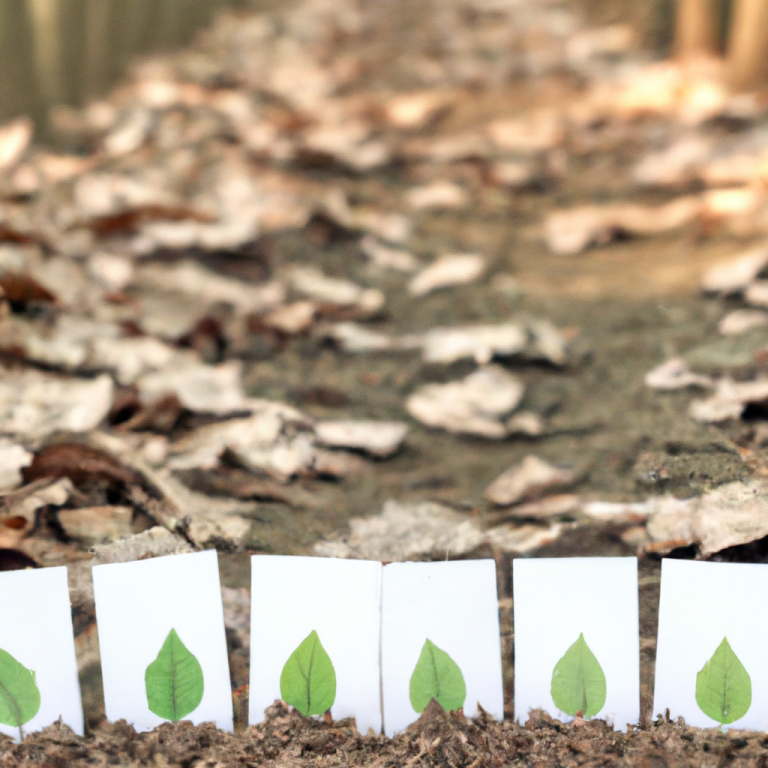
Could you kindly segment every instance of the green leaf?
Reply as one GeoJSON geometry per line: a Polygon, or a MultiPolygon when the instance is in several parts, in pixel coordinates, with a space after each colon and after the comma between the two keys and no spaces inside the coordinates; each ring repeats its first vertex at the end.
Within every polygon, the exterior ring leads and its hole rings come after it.
{"type": "Polygon", "coordinates": [[[280,679],[281,699],[306,716],[322,714],[331,708],[336,698],[336,673],[331,660],[321,643],[317,633],[314,629],[299,645],[289,657],[283,668],[280,679]]]}
{"type": "Polygon", "coordinates": [[[461,670],[454,660],[444,651],[427,639],[426,640],[410,680],[410,701],[414,710],[420,715],[434,697],[446,711],[455,711],[462,708],[466,697],[466,684],[461,670]]]}
{"type": "Polygon", "coordinates": [[[185,646],[174,629],[171,629],[160,650],[157,657],[147,668],[145,674],[145,682],[148,705],[150,711],[162,718],[175,722],[185,717],[195,710],[201,702],[204,691],[204,682],[202,668],[196,657],[185,646]]]}
{"type": "Polygon", "coordinates": [[[557,663],[553,671],[551,686],[551,694],[556,707],[562,712],[575,717],[580,711],[585,720],[594,716],[605,706],[606,694],[606,681],[604,673],[597,659],[586,643],[582,632],[574,644],[570,646],[564,655],[557,663]]]}
{"type": "Polygon", "coordinates": [[[19,728],[33,718],[39,710],[41,701],[40,693],[35,680],[35,673],[25,667],[10,654],[0,648],[0,723],[19,728]]]}
{"type": "Polygon", "coordinates": [[[749,674],[724,637],[712,656],[697,675],[696,684],[696,701],[701,710],[708,716],[722,725],[732,723],[744,716],[750,708],[752,697],[752,686],[749,674]]]}

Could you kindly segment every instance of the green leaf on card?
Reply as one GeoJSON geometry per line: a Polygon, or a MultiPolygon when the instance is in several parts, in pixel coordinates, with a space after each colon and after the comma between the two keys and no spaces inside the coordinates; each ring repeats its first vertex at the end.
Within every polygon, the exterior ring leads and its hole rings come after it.
{"type": "Polygon", "coordinates": [[[580,713],[586,719],[595,716],[605,706],[606,696],[606,677],[597,659],[588,646],[582,633],[557,663],[553,671],[551,686],[552,699],[559,710],[574,717],[580,713]]]}
{"type": "Polygon", "coordinates": [[[20,736],[24,737],[21,727],[35,716],[39,710],[41,701],[41,696],[35,680],[35,672],[28,669],[19,662],[10,654],[0,648],[0,723],[20,728],[20,736]]]}
{"type": "Polygon", "coordinates": [[[466,684],[460,668],[450,656],[427,639],[424,644],[421,653],[410,680],[410,701],[413,709],[420,714],[434,697],[446,711],[456,711],[463,707],[466,696],[466,684]]]}
{"type": "Polygon", "coordinates": [[[198,707],[203,697],[204,689],[204,680],[201,665],[197,659],[182,642],[175,629],[171,629],[160,650],[157,657],[147,668],[145,674],[145,681],[147,700],[150,711],[162,718],[175,722],[184,718],[198,707]]]}
{"type": "Polygon", "coordinates": [[[752,697],[752,688],[751,679],[747,671],[732,649],[725,636],[712,656],[697,675],[696,684],[696,701],[701,710],[708,716],[722,725],[732,723],[744,716],[750,708],[752,697]]]}
{"type": "Polygon", "coordinates": [[[314,629],[299,645],[289,657],[283,668],[280,679],[281,699],[306,716],[322,714],[331,708],[336,698],[336,673],[332,662],[322,644],[316,631],[314,629]]]}

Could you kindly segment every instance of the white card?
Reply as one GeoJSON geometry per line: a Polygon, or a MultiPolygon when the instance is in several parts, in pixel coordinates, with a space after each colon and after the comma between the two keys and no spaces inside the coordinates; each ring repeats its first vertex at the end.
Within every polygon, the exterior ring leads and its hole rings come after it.
{"type": "MultiPolygon", "coordinates": [[[[285,698],[300,709],[302,704],[281,690],[281,678],[289,685],[291,670],[285,666],[296,650],[313,632],[330,660],[335,674],[335,694],[327,687],[314,689],[310,707],[330,708],[333,719],[355,717],[359,732],[366,733],[370,727],[377,733],[381,730],[379,648],[380,636],[380,590],[381,566],[379,562],[322,558],[252,555],[250,681],[249,722],[253,724],[263,721],[265,709],[276,700],[285,698]]],[[[310,710],[306,714],[321,714],[310,710]]]]}
{"type": "MultiPolygon", "coordinates": [[[[79,683],[66,567],[0,572],[0,648],[17,662],[34,674],[33,678],[27,671],[19,670],[23,687],[14,694],[22,700],[22,719],[34,712],[39,694],[39,709],[22,727],[24,734],[40,730],[56,721],[60,717],[77,734],[82,735],[84,722],[79,683]]],[[[0,732],[19,739],[19,727],[0,725],[0,732]]],[[[14,664],[5,655],[4,662],[14,664]]]]}
{"type": "Polygon", "coordinates": [[[185,697],[178,701],[177,719],[190,720],[194,723],[213,722],[222,730],[233,731],[232,698],[217,553],[210,551],[170,556],[125,563],[101,565],[93,568],[94,590],[107,719],[113,722],[124,718],[139,731],[147,731],[172,718],[167,711],[167,695],[163,709],[158,706],[158,694],[154,693],[152,710],[148,691],[160,678],[153,674],[150,681],[147,668],[157,661],[151,670],[161,676],[170,651],[185,661],[185,697]],[[202,691],[198,683],[202,676],[202,691]],[[191,712],[184,711],[195,704],[191,712]],[[189,660],[190,653],[197,663],[189,660]],[[188,650],[183,651],[177,641],[188,650]],[[175,630],[176,640],[170,634],[175,630]]]}
{"type": "Polygon", "coordinates": [[[444,653],[458,666],[465,684],[464,714],[471,718],[478,714],[477,703],[496,718],[502,721],[504,709],[500,638],[495,561],[490,560],[424,563],[394,563],[383,567],[382,588],[382,695],[385,733],[390,736],[403,730],[420,716],[412,703],[411,680],[422,656],[443,659],[442,668],[446,670],[444,653]],[[428,639],[438,652],[426,645],[428,639]]]}
{"type": "MultiPolygon", "coordinates": [[[[697,702],[697,677],[725,638],[751,680],[751,702],[739,702],[742,710],[747,703],[746,714],[722,726],[764,731],[768,722],[768,592],[768,565],[697,562],[663,559],[662,570],[653,714],[664,714],[668,707],[672,718],[683,716],[687,724],[705,728],[718,727],[719,721],[705,713],[697,702]]],[[[739,710],[731,709],[734,716],[739,710]]]]}
{"type": "Polygon", "coordinates": [[[515,559],[513,563],[515,654],[515,719],[524,724],[531,709],[541,709],[563,721],[570,721],[580,711],[613,724],[617,730],[623,730],[627,724],[639,722],[639,627],[637,558],[587,558],[515,559]],[[580,642],[584,642],[602,671],[604,681],[603,692],[593,665],[587,666],[589,678],[587,709],[574,705],[568,694],[573,676],[570,660],[585,652],[580,642]]]}

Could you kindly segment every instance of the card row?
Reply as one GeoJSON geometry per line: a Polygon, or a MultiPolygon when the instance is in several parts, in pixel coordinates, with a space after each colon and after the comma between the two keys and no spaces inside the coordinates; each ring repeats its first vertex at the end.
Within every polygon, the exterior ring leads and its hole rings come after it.
{"type": "MultiPolygon", "coordinates": [[[[383,565],[378,562],[304,557],[252,556],[249,722],[261,722],[266,708],[280,698],[308,716],[330,712],[335,719],[355,716],[359,730],[394,734],[415,720],[434,696],[448,709],[463,709],[468,716],[476,715],[478,701],[497,718],[503,718],[503,693],[495,563],[491,560],[383,565]]],[[[106,715],[109,721],[124,719],[140,731],[149,730],[166,721],[212,722],[225,731],[233,728],[232,696],[217,554],[211,551],[93,567],[93,581],[106,715]]],[[[12,736],[44,727],[60,717],[79,734],[83,725],[65,567],[0,573],[0,730],[12,736]],[[8,679],[18,688],[4,713],[4,684],[8,679]]]]}
{"type": "MultiPolygon", "coordinates": [[[[470,717],[481,707],[501,720],[504,707],[495,565],[493,560],[382,564],[377,562],[277,556],[252,556],[249,722],[258,723],[273,700],[282,699],[305,714],[356,718],[359,729],[394,734],[415,720],[434,696],[447,709],[461,709],[470,717]]],[[[165,721],[214,722],[220,729],[233,730],[232,699],[217,554],[205,552],[94,567],[93,579],[107,719],[125,719],[139,730],[149,730],[165,721]]],[[[639,720],[639,633],[637,563],[635,558],[516,559],[513,566],[516,719],[524,722],[530,709],[541,708],[564,721],[578,715],[604,718],[620,729],[639,720]]],[[[763,729],[768,721],[768,663],[764,615],[768,606],[768,566],[664,560],[662,567],[654,710],[684,717],[689,724],[763,729]]],[[[42,728],[60,717],[79,734],[84,728],[65,567],[0,573],[0,731],[13,736],[42,728]]]]}

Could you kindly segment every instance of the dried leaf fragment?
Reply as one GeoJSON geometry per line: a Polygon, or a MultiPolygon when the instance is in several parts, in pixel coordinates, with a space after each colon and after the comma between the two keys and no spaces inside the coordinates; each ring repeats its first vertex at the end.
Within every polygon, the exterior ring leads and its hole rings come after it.
{"type": "Polygon", "coordinates": [[[435,290],[439,289],[473,282],[481,276],[486,268],[486,260],[479,254],[449,254],[441,256],[418,273],[409,284],[408,289],[410,293],[416,296],[423,296],[435,290]]]}
{"type": "Polygon", "coordinates": [[[575,483],[578,478],[578,473],[572,470],[560,469],[546,462],[534,455],[528,455],[520,464],[512,467],[503,473],[486,489],[484,496],[487,500],[499,506],[509,506],[526,499],[532,499],[541,495],[550,489],[567,487],[575,483]]]}
{"type": "Polygon", "coordinates": [[[500,366],[490,365],[479,369],[461,380],[444,384],[428,384],[418,389],[408,397],[406,406],[410,415],[427,426],[458,433],[471,434],[493,439],[503,439],[509,432],[502,419],[514,410],[522,399],[524,388],[522,383],[500,366]]]}
{"type": "Polygon", "coordinates": [[[320,421],[315,424],[315,432],[320,443],[330,447],[360,450],[378,457],[384,458],[392,455],[399,449],[408,431],[408,425],[401,422],[354,421],[346,420],[344,421],[320,421]]]}

